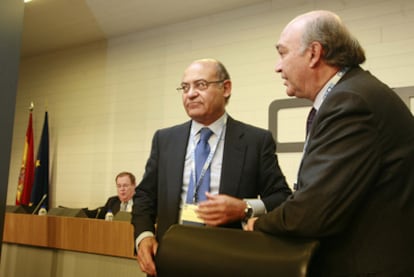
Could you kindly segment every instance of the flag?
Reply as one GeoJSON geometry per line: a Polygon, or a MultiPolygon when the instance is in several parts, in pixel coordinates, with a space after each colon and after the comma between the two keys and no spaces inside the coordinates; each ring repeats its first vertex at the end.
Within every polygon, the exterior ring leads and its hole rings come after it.
{"type": "Polygon", "coordinates": [[[34,206],[38,205],[44,195],[47,195],[43,202],[44,206],[48,209],[49,193],[49,143],[48,120],[48,114],[46,110],[42,132],[35,165],[35,170],[33,186],[31,195],[30,204],[34,206]]]}
{"type": "Polygon", "coordinates": [[[32,112],[30,111],[28,127],[27,128],[25,140],[22,163],[18,182],[15,205],[28,205],[30,201],[32,186],[34,178],[34,162],[33,137],[32,116],[32,112]]]}

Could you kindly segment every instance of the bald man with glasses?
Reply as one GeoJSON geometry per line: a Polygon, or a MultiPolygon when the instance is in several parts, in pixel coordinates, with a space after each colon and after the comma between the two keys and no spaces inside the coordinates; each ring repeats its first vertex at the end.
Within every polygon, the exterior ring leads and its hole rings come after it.
{"type": "Polygon", "coordinates": [[[281,204],[292,193],[279,167],[275,153],[276,148],[271,132],[235,120],[224,110],[231,96],[232,84],[229,74],[221,62],[213,59],[203,59],[192,62],[185,71],[180,85],[177,89],[181,95],[184,108],[191,120],[179,125],[157,131],[153,137],[151,153],[146,165],[145,172],[142,180],[136,189],[132,214],[132,222],[134,226],[137,251],[137,259],[142,271],[150,275],[156,275],[154,257],[159,241],[170,226],[177,223],[242,228],[242,223],[252,216],[261,215],[281,204]]]}

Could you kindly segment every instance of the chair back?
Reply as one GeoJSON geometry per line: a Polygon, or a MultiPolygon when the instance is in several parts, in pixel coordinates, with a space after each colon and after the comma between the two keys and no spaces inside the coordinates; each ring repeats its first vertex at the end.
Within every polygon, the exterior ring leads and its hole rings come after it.
{"type": "Polygon", "coordinates": [[[303,277],[307,276],[310,262],[319,245],[317,240],[270,236],[260,232],[247,232],[236,229],[190,226],[184,225],[172,225],[161,240],[157,253],[156,262],[158,277],[169,276],[197,276],[201,277],[208,276],[252,276],[256,277],[267,276],[276,276],[303,277]]]}

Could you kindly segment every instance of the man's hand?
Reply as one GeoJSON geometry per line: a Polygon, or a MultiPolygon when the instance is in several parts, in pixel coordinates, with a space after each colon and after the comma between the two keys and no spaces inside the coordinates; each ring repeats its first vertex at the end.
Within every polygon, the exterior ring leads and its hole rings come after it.
{"type": "Polygon", "coordinates": [[[142,240],[139,244],[138,248],[137,259],[139,265],[142,271],[146,273],[151,276],[155,276],[157,275],[156,270],[154,259],[158,247],[158,243],[155,238],[156,237],[147,237],[142,240]]]}
{"type": "Polygon", "coordinates": [[[243,230],[248,231],[254,231],[254,224],[257,219],[259,218],[256,217],[252,217],[254,218],[250,218],[247,222],[248,223],[243,226],[243,230]]]}
{"type": "Polygon", "coordinates": [[[244,200],[222,194],[214,195],[206,192],[207,200],[199,203],[198,208],[196,211],[199,217],[203,220],[206,225],[212,226],[216,226],[242,220],[245,216],[245,212],[246,204],[244,200]]]}

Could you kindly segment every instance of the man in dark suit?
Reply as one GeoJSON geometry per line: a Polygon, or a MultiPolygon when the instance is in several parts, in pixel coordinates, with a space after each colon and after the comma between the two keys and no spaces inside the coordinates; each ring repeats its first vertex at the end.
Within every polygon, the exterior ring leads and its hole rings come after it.
{"type": "Polygon", "coordinates": [[[288,95],[311,100],[316,111],[305,145],[304,153],[298,175],[297,190],[286,202],[262,217],[249,219],[246,229],[265,232],[271,234],[320,239],[320,248],[316,255],[311,268],[312,276],[414,276],[414,130],[414,119],[408,108],[391,89],[359,66],[365,59],[365,54],[359,43],[348,31],[337,15],[327,11],[314,11],[297,17],[284,28],[276,47],[281,57],[275,68],[285,81],[288,95]]]}
{"type": "Polygon", "coordinates": [[[114,215],[121,211],[131,212],[132,208],[133,202],[132,198],[135,192],[136,182],[135,176],[129,172],[122,172],[117,175],[115,179],[117,191],[117,195],[110,197],[107,201],[104,207],[103,206],[99,213],[97,217],[102,219],[105,218],[105,214],[110,210],[114,215]]]}
{"type": "Polygon", "coordinates": [[[153,257],[157,248],[159,240],[170,226],[179,222],[197,220],[209,226],[228,226],[241,228],[241,221],[253,215],[259,215],[281,204],[291,193],[284,176],[280,170],[275,154],[275,144],[270,132],[235,120],[226,113],[225,108],[231,94],[231,81],[228,72],[219,61],[211,59],[196,60],[185,70],[181,85],[177,90],[181,93],[184,107],[191,120],[183,124],[160,130],[155,133],[152,143],[152,147],[143,178],[135,192],[132,222],[135,228],[135,234],[138,251],[137,259],[142,271],[152,275],[156,274],[153,257]],[[194,191],[198,191],[199,185],[193,174],[197,147],[201,140],[199,131],[208,127],[212,134],[208,140],[211,149],[209,157],[204,165],[210,170],[210,187],[206,192],[196,196],[194,191]],[[197,198],[206,200],[193,202],[197,198]],[[154,224],[158,223],[156,232],[154,224]]]}

